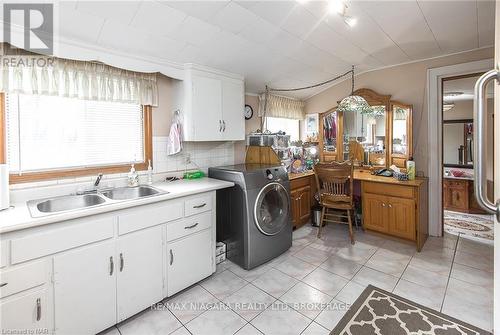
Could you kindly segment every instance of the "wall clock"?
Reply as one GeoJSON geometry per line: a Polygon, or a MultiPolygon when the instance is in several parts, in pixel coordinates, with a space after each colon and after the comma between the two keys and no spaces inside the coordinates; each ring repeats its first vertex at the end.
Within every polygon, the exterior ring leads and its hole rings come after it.
{"type": "Polygon", "coordinates": [[[245,105],[244,110],[244,115],[246,120],[248,120],[252,118],[253,114],[253,110],[251,106],[249,105],[245,105]]]}

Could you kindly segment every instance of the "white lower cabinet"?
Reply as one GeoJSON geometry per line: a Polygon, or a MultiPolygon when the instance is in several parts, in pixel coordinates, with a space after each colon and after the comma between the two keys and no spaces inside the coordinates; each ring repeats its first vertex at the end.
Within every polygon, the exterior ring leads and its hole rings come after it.
{"type": "Polygon", "coordinates": [[[96,244],[77,250],[68,252],[54,257],[54,281],[55,329],[57,334],[94,334],[116,324],[116,273],[118,263],[115,256],[115,240],[96,244]]]}
{"type": "Polygon", "coordinates": [[[202,231],[185,237],[178,240],[167,243],[167,291],[170,296],[191,285],[207,277],[212,274],[212,265],[214,254],[212,232],[210,228],[202,231]]]}
{"type": "Polygon", "coordinates": [[[118,309],[117,322],[120,322],[129,317],[159,301],[163,298],[163,267],[162,246],[163,226],[157,226],[148,229],[126,235],[119,238],[117,242],[117,303],[118,309]]]}
{"type": "Polygon", "coordinates": [[[43,288],[30,293],[22,293],[3,300],[0,304],[0,321],[2,334],[20,334],[31,333],[28,331],[39,329],[41,334],[44,334],[44,330],[49,328],[49,319],[50,317],[48,313],[49,305],[47,289],[43,288]]]}

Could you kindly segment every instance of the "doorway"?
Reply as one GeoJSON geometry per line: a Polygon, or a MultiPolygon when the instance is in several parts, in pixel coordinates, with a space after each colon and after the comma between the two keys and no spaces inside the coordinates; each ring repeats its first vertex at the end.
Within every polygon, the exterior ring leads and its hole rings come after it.
{"type": "MultiPolygon", "coordinates": [[[[442,136],[442,182],[443,216],[442,233],[457,235],[463,238],[477,241],[482,243],[493,244],[494,236],[494,223],[493,216],[485,212],[477,203],[474,191],[474,162],[475,158],[473,138],[474,128],[473,111],[474,85],[483,72],[441,78],[442,116],[441,132],[442,136]]],[[[493,94],[493,86],[489,85],[487,93],[487,130],[488,146],[484,149],[488,158],[486,173],[488,181],[487,183],[488,197],[493,200],[493,173],[494,169],[493,156],[494,149],[493,132],[494,115],[493,94]]]]}

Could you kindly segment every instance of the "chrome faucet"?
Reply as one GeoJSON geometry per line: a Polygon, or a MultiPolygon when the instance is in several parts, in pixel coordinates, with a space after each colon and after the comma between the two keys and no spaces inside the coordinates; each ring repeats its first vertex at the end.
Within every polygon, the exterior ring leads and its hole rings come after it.
{"type": "Polygon", "coordinates": [[[95,182],[94,183],[94,187],[97,188],[103,176],[103,174],[101,173],[99,173],[95,182]]]}

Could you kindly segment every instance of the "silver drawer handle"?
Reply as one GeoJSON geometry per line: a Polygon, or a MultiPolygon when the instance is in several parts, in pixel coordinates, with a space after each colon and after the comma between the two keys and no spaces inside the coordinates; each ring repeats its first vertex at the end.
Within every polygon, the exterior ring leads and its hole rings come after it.
{"type": "Polygon", "coordinates": [[[170,265],[174,264],[173,263],[173,253],[171,248],[170,250],[170,265]]]}
{"type": "Polygon", "coordinates": [[[202,204],[193,206],[193,208],[198,209],[203,207],[206,206],[206,203],[204,203],[202,204]]]}
{"type": "Polygon", "coordinates": [[[124,254],[120,253],[120,272],[122,272],[124,267],[124,260],[123,255],[124,254]]]}
{"type": "Polygon", "coordinates": [[[382,207],[386,207],[386,204],[384,203],[382,203],[382,207]]]}
{"type": "Polygon", "coordinates": [[[109,271],[110,276],[113,275],[114,269],[114,265],[113,258],[111,255],[110,260],[110,273],[109,271]]]}
{"type": "Polygon", "coordinates": [[[194,228],[200,224],[198,222],[194,224],[193,225],[184,227],[184,229],[190,229],[194,228]]]}
{"type": "Polygon", "coordinates": [[[0,286],[0,288],[5,286],[9,283],[6,282],[5,283],[1,283],[0,286]]]}
{"type": "Polygon", "coordinates": [[[482,149],[486,147],[487,141],[485,134],[486,118],[487,113],[485,108],[486,104],[486,85],[492,80],[496,80],[500,82],[500,72],[497,70],[490,70],[481,76],[477,81],[474,88],[474,104],[473,108],[475,128],[473,133],[474,153],[476,156],[474,160],[474,191],[478,204],[489,213],[496,214],[497,221],[500,221],[500,199],[497,200],[495,204],[491,203],[485,195],[486,187],[486,180],[484,179],[486,175],[485,153],[482,149]]]}
{"type": "Polygon", "coordinates": [[[42,312],[41,311],[41,299],[39,298],[37,298],[36,303],[36,320],[39,321],[40,321],[42,312]]]}
{"type": "Polygon", "coordinates": [[[392,205],[390,204],[387,206],[390,208],[392,208],[392,205]]]}

